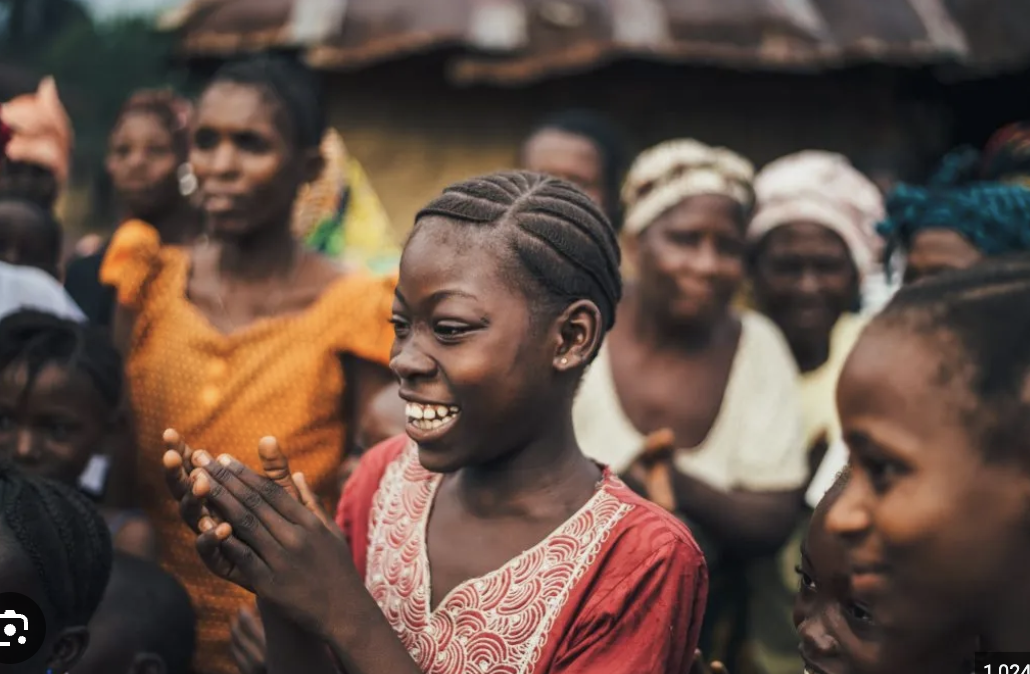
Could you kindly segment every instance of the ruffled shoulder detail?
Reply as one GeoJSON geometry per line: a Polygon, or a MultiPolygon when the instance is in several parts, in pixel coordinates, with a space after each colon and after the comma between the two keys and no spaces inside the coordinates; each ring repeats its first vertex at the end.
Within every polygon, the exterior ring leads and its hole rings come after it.
{"type": "Polygon", "coordinates": [[[137,220],[124,222],[117,230],[111,241],[101,267],[100,274],[101,282],[116,289],[119,304],[138,311],[146,299],[146,291],[150,280],[162,269],[161,241],[157,230],[147,223],[137,220]]]}

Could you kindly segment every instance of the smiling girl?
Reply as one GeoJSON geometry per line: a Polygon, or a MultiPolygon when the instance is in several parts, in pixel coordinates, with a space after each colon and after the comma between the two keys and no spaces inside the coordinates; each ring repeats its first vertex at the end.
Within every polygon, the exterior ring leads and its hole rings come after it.
{"type": "Polygon", "coordinates": [[[688,670],[697,641],[707,588],[705,563],[688,530],[668,513],[634,495],[610,470],[583,456],[573,433],[571,409],[576,386],[613,322],[621,290],[618,249],[613,228],[587,196],[563,181],[528,173],[506,173],[452,185],[421,212],[403,254],[393,313],[396,337],[390,362],[407,404],[407,433],[368,452],[345,489],[336,516],[342,535],[279,488],[225,454],[215,461],[204,451],[185,458],[198,469],[187,479],[181,448],[165,455],[171,485],[188,523],[202,532],[196,545],[213,571],[257,592],[267,634],[271,673],[337,671],[322,643],[349,674],[531,672],[669,674],[688,670]],[[222,523],[198,513],[198,497],[222,523]]]}
{"type": "Polygon", "coordinates": [[[843,430],[851,454],[852,478],[827,516],[827,527],[846,544],[851,583],[857,597],[870,605],[886,635],[882,672],[892,674],[901,668],[887,666],[913,654],[938,652],[942,647],[980,636],[982,651],[1030,651],[1030,584],[1026,581],[1030,560],[1027,514],[1030,510],[1030,417],[1027,376],[1030,359],[1030,261],[1014,258],[930,279],[903,289],[860,339],[842,373],[837,397],[843,430]]]}

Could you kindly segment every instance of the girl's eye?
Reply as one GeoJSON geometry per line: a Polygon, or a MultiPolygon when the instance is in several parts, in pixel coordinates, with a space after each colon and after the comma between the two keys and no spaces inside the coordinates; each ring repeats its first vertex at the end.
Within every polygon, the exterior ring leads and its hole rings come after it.
{"type": "Polygon", "coordinates": [[[872,457],[864,457],[861,462],[863,468],[867,474],[872,485],[875,491],[882,493],[888,490],[893,482],[901,475],[901,468],[897,463],[890,461],[872,457]]]}
{"type": "Polygon", "coordinates": [[[194,146],[200,149],[209,150],[213,149],[218,143],[218,135],[213,131],[209,129],[199,129],[194,136],[194,146]]]}
{"type": "Polygon", "coordinates": [[[394,315],[389,322],[393,325],[395,337],[403,337],[409,330],[408,322],[394,315]]]}
{"type": "Polygon", "coordinates": [[[66,423],[56,422],[50,425],[49,432],[51,439],[56,442],[66,442],[71,438],[72,432],[72,427],[66,423]]]}
{"type": "Polygon", "coordinates": [[[799,588],[806,591],[815,591],[816,587],[815,581],[807,574],[804,571],[800,565],[795,567],[795,571],[799,578],[799,588]]]}
{"type": "Polygon", "coordinates": [[[467,326],[459,324],[447,323],[438,323],[434,329],[437,335],[444,338],[451,339],[459,337],[468,332],[471,329],[467,326]]]}
{"type": "Polygon", "coordinates": [[[859,604],[852,602],[847,604],[846,609],[850,617],[863,623],[874,623],[873,618],[869,611],[859,604]]]}

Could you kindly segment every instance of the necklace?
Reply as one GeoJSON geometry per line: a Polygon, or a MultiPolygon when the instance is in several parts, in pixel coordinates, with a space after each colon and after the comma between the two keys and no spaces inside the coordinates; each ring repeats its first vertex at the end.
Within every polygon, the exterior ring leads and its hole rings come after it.
{"type": "MultiPolygon", "coordinates": [[[[262,312],[264,317],[274,316],[280,311],[285,288],[292,287],[295,283],[302,265],[303,249],[302,245],[298,243],[296,247],[286,275],[282,282],[275,285],[265,306],[266,311],[262,312]]],[[[216,262],[215,268],[216,270],[217,290],[215,297],[216,302],[221,313],[233,331],[237,330],[238,326],[228,311],[226,300],[226,293],[227,285],[222,275],[221,268],[216,262]]],[[[205,245],[210,243],[205,241],[205,245]]]]}

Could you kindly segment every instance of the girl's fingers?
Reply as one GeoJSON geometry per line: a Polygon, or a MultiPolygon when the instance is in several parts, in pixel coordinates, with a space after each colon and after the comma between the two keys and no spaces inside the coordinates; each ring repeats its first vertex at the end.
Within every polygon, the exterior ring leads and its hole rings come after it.
{"type": "Polygon", "coordinates": [[[264,437],[259,443],[258,448],[264,474],[283,489],[292,497],[299,500],[299,492],[297,486],[293,483],[288,462],[275,437],[264,437]]]}
{"type": "Polygon", "coordinates": [[[323,525],[334,530],[335,524],[326,512],[315,494],[308,484],[303,473],[298,472],[293,474],[292,481],[298,487],[300,502],[321,521],[323,525]]]}
{"type": "Polygon", "coordinates": [[[722,662],[714,661],[711,665],[711,670],[712,674],[728,674],[728,671],[722,662]]]}

